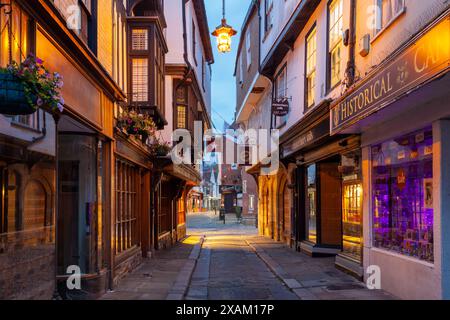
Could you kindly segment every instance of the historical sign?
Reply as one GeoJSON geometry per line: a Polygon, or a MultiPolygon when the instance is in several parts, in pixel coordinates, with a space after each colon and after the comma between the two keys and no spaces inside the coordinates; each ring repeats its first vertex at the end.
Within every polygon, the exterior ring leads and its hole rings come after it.
{"type": "Polygon", "coordinates": [[[284,99],[276,99],[272,101],[272,114],[276,116],[281,117],[286,116],[289,112],[289,102],[287,98],[282,98],[284,99]]]}
{"type": "Polygon", "coordinates": [[[335,134],[352,124],[387,106],[396,98],[440,73],[448,71],[450,66],[450,17],[447,17],[410,46],[392,61],[382,67],[380,71],[370,76],[351,92],[336,102],[330,111],[331,123],[331,133],[335,134]]]}
{"type": "Polygon", "coordinates": [[[329,135],[329,129],[330,125],[329,116],[311,129],[293,138],[282,145],[282,156],[283,158],[288,156],[312,144],[321,138],[329,135]]]}

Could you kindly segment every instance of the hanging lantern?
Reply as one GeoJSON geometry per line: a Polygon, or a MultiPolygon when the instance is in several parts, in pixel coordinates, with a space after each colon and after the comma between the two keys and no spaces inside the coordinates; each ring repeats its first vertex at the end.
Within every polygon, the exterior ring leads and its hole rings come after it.
{"type": "Polygon", "coordinates": [[[223,0],[223,17],[221,23],[212,34],[213,36],[217,38],[217,45],[219,52],[224,53],[230,52],[231,50],[231,38],[237,34],[237,31],[235,30],[230,26],[226,23],[225,12],[225,0],[223,0]]]}

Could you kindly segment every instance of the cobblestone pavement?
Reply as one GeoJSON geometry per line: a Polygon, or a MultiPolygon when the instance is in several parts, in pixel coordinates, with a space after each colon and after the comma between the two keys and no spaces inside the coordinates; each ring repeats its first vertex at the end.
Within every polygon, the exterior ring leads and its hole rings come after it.
{"type": "Polygon", "coordinates": [[[393,297],[382,291],[376,291],[368,290],[363,284],[352,277],[336,269],[334,265],[334,258],[312,258],[289,248],[285,245],[264,237],[258,236],[256,227],[239,225],[231,214],[227,217],[225,226],[212,212],[203,214],[191,214],[188,219],[188,233],[198,236],[204,236],[204,241],[201,253],[190,284],[186,299],[239,300],[283,300],[302,299],[306,300],[359,299],[364,300],[393,299],[393,297]]]}
{"type": "Polygon", "coordinates": [[[115,290],[104,295],[101,299],[114,300],[158,300],[162,299],[179,300],[293,300],[329,300],[338,299],[365,300],[392,299],[395,298],[382,291],[368,290],[363,284],[352,277],[334,268],[334,258],[312,258],[292,250],[285,245],[264,237],[259,236],[255,227],[238,224],[234,215],[227,215],[225,225],[213,212],[188,215],[188,238],[182,243],[170,249],[157,252],[155,257],[147,260],[136,270],[122,279],[115,290]]]}

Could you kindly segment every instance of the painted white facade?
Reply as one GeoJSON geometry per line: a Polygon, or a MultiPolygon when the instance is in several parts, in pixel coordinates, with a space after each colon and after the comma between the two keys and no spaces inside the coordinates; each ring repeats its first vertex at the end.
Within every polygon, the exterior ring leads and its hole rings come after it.
{"type": "MultiPolygon", "coordinates": [[[[388,108],[406,110],[374,118],[348,133],[361,133],[361,145],[363,157],[363,187],[364,191],[363,234],[364,247],[363,260],[364,270],[373,265],[379,266],[381,270],[381,285],[383,289],[402,299],[450,299],[450,236],[447,236],[450,225],[449,167],[450,155],[450,125],[448,119],[450,115],[450,107],[448,93],[449,73],[444,79],[438,81],[425,91],[413,93],[388,108]],[[434,216],[434,253],[435,261],[431,263],[382,249],[373,247],[372,216],[373,212],[370,150],[372,145],[428,127],[433,126],[433,182],[434,216]]],[[[405,0],[403,10],[378,32],[373,29],[379,12],[375,8],[376,0],[356,0],[355,75],[356,85],[384,61],[389,58],[411,38],[422,30],[450,7],[450,3],[445,0],[433,0],[427,1],[405,0]],[[369,47],[367,56],[361,56],[362,38],[369,35],[369,47]]],[[[323,0],[314,11],[292,47],[278,66],[274,76],[286,65],[287,71],[287,82],[286,97],[290,99],[290,113],[284,126],[280,127],[281,135],[298,123],[305,115],[305,47],[307,35],[313,26],[317,27],[316,105],[327,99],[334,100],[345,94],[344,88],[338,86],[329,92],[326,91],[328,14],[328,1],[323,0]]],[[[264,92],[257,96],[249,94],[237,116],[243,127],[250,128],[270,128],[270,107],[272,96],[272,85],[268,79],[259,74],[252,87],[261,87],[261,79],[265,79],[264,92]]],[[[266,35],[264,28],[265,0],[260,0],[261,29],[261,63],[265,60],[296,7],[305,1],[273,1],[273,27],[266,35]]],[[[343,0],[343,31],[350,27],[350,0],[343,0]]],[[[349,48],[342,45],[341,58],[341,79],[345,79],[345,72],[349,58],[349,48]]],[[[307,112],[315,112],[313,108],[307,112]]]]}

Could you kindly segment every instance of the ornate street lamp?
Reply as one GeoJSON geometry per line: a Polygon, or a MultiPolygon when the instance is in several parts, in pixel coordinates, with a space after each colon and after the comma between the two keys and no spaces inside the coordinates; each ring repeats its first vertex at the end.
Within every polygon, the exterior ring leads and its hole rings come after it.
{"type": "Polygon", "coordinates": [[[211,34],[217,38],[217,45],[219,52],[224,53],[226,53],[231,51],[231,38],[237,34],[237,31],[235,30],[230,26],[226,23],[225,12],[225,0],[223,0],[223,17],[221,23],[215,30],[215,31],[211,34]]]}

